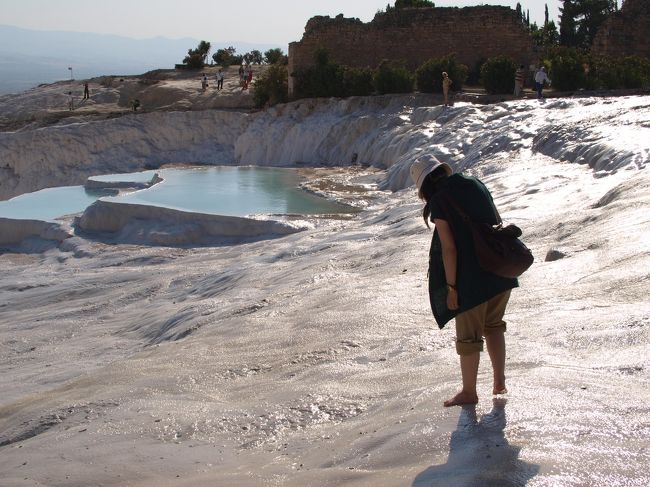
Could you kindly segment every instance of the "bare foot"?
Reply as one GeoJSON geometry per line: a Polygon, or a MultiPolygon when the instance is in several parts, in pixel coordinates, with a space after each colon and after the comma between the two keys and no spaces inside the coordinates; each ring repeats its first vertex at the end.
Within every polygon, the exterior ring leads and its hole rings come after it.
{"type": "Polygon", "coordinates": [[[493,395],[495,395],[506,394],[508,391],[504,384],[495,384],[493,388],[493,395]]]}
{"type": "Polygon", "coordinates": [[[459,405],[470,404],[474,404],[478,403],[478,398],[476,393],[470,393],[463,391],[461,391],[452,398],[444,402],[444,407],[449,407],[459,405]]]}

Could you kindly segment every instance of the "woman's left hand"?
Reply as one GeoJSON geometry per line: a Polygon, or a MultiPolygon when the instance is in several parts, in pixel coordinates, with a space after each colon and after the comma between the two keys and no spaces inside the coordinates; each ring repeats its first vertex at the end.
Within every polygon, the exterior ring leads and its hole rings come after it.
{"type": "Polygon", "coordinates": [[[453,311],[459,309],[458,300],[458,295],[457,290],[452,288],[448,288],[447,300],[447,307],[448,309],[453,311]]]}

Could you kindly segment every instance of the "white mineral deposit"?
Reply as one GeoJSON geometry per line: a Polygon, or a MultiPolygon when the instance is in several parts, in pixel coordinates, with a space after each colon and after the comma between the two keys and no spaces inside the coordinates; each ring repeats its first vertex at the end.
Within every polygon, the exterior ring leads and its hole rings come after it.
{"type": "Polygon", "coordinates": [[[44,187],[83,184],[89,176],[180,164],[299,166],[323,195],[353,200],[362,211],[344,218],[310,218],[269,225],[258,235],[245,232],[199,244],[205,233],[160,211],[96,209],[95,214],[68,216],[53,224],[0,219],[0,482],[2,486],[382,486],[650,486],[650,96],[518,100],[488,105],[458,103],[452,107],[432,106],[416,96],[305,100],[258,112],[153,110],[116,117],[79,116],[54,122],[20,121],[18,115],[35,111],[49,87],[22,94],[0,98],[3,120],[17,120],[14,128],[0,133],[0,196],[5,199],[44,187]],[[439,331],[430,312],[427,291],[427,260],[431,235],[421,219],[422,206],[408,177],[409,164],[420,154],[432,153],[459,171],[479,176],[491,190],[504,219],[519,224],[536,261],[514,290],[507,316],[507,395],[493,398],[490,363],[484,355],[479,372],[479,404],[475,407],[441,407],[460,385],[453,324],[439,331]],[[184,237],[152,240],[151,233],[134,231],[154,225],[157,232],[184,237]],[[82,231],[78,219],[91,218],[101,231],[82,231]],[[129,233],[110,226],[112,219],[128,220],[129,233]]]}

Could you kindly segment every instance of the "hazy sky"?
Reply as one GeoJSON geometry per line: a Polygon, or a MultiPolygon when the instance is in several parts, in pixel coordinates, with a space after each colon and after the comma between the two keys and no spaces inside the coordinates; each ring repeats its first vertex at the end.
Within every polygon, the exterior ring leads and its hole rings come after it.
{"type": "MultiPolygon", "coordinates": [[[[286,47],[289,42],[300,40],[307,20],[314,15],[335,15],[342,13],[347,17],[357,17],[366,22],[372,19],[377,10],[386,8],[387,0],[154,0],[0,0],[0,24],[39,30],[56,30],[112,34],[141,39],[161,36],[171,38],[189,37],[217,42],[221,40],[273,44],[286,47]]],[[[557,20],[560,0],[519,0],[525,10],[530,10],[531,21],[544,22],[544,4],[548,4],[551,19],[557,20]]],[[[435,0],[436,6],[503,5],[515,7],[517,0],[484,1],[480,0],[435,0]]]]}

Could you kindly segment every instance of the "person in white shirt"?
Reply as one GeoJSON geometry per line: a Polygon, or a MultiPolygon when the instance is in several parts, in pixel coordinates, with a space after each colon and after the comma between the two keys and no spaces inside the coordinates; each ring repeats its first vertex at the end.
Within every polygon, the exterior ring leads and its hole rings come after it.
{"type": "Polygon", "coordinates": [[[224,74],[222,70],[223,69],[219,69],[217,75],[216,74],[217,84],[217,90],[219,90],[223,89],[224,74]]]}
{"type": "Polygon", "coordinates": [[[548,77],[546,72],[545,67],[542,66],[535,75],[535,83],[537,94],[538,99],[543,99],[542,91],[546,81],[550,86],[551,81],[548,77]]]}

